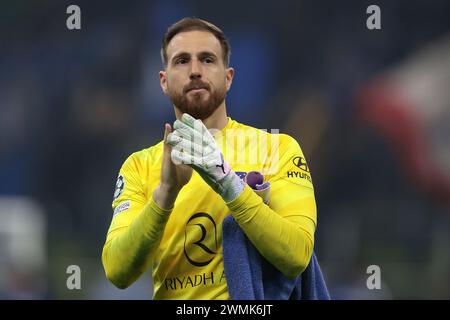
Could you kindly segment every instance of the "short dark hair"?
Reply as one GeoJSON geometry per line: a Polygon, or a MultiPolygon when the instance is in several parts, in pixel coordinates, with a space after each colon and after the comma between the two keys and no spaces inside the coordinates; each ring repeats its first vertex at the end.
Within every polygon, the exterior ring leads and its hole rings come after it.
{"type": "Polygon", "coordinates": [[[231,49],[229,43],[224,34],[218,27],[211,23],[207,21],[198,18],[192,17],[194,18],[184,18],[176,22],[170,26],[164,36],[162,41],[161,54],[162,61],[165,67],[167,65],[167,47],[169,43],[173,38],[178,33],[196,30],[206,31],[212,33],[219,41],[222,49],[223,61],[225,66],[228,67],[231,53],[231,49]]]}

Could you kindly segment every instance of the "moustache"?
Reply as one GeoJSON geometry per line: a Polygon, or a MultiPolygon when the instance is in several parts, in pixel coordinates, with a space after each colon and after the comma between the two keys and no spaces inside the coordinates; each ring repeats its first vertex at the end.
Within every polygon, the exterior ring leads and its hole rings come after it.
{"type": "Polygon", "coordinates": [[[184,88],[184,93],[186,93],[191,90],[196,89],[204,89],[208,91],[210,91],[210,87],[209,84],[203,82],[198,80],[194,80],[186,86],[184,88]]]}

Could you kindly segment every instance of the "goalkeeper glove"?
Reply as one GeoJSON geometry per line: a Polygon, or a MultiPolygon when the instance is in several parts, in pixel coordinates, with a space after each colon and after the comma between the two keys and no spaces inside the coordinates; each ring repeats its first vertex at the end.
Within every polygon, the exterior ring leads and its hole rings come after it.
{"type": "Polygon", "coordinates": [[[245,186],[245,182],[241,180],[224,159],[223,156],[212,135],[204,125],[202,121],[194,118],[188,114],[184,113],[180,120],[176,120],[173,126],[174,130],[167,138],[168,143],[173,147],[171,154],[172,161],[177,164],[186,164],[192,167],[203,179],[206,183],[228,203],[235,199],[243,190],[245,186]]]}

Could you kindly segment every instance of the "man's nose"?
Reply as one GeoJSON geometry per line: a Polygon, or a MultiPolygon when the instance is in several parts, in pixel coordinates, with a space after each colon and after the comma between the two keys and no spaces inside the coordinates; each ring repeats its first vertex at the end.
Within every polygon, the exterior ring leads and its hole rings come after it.
{"type": "Polygon", "coordinates": [[[191,66],[190,79],[197,79],[201,78],[201,67],[199,61],[195,59],[193,59],[191,63],[191,66]]]}

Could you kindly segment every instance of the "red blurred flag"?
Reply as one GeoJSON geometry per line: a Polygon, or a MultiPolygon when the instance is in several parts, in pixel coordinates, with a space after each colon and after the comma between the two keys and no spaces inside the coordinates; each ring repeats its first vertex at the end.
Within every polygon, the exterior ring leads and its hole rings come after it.
{"type": "Polygon", "coordinates": [[[382,135],[393,148],[396,155],[409,178],[424,192],[442,201],[450,202],[450,36],[415,52],[400,64],[388,70],[366,85],[362,87],[357,96],[357,114],[360,119],[374,128],[382,135]]]}

